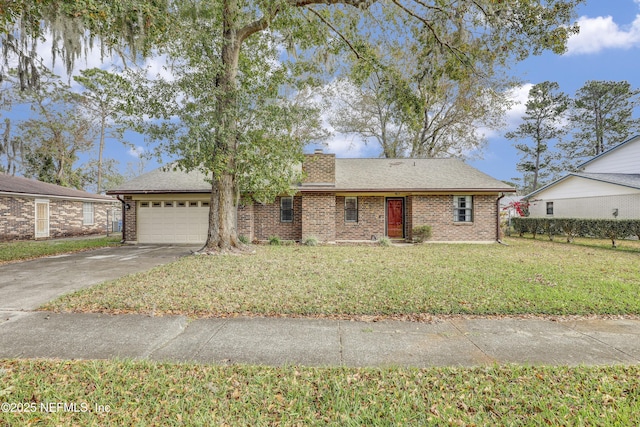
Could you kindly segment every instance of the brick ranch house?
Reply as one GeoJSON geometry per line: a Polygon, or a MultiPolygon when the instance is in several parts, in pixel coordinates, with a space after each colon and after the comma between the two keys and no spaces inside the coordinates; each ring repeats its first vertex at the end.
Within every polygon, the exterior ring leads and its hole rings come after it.
{"type": "Polygon", "coordinates": [[[59,237],[77,236],[106,233],[108,211],[112,211],[119,206],[113,197],[104,196],[25,178],[0,173],[0,241],[44,239],[59,237]]]}
{"type": "MultiPolygon", "coordinates": [[[[272,203],[264,204],[256,202],[238,207],[237,232],[253,241],[264,241],[273,235],[288,240],[302,241],[308,237],[314,237],[323,242],[368,241],[382,237],[410,240],[414,226],[428,225],[432,227],[432,242],[493,242],[499,239],[499,200],[504,193],[513,193],[514,189],[457,159],[341,159],[317,149],[314,154],[306,155],[303,167],[306,179],[297,185],[293,196],[280,196],[272,203]]],[[[117,195],[124,205],[124,241],[132,243],[184,243],[203,244],[206,239],[210,192],[210,186],[200,173],[157,169],[122,185],[108,194],[117,195]]]]}

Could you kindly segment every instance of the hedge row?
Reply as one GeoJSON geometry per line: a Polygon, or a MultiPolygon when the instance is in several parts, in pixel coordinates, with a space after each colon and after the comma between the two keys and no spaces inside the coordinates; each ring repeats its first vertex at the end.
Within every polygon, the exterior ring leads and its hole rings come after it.
{"type": "Polygon", "coordinates": [[[548,218],[514,217],[511,221],[515,231],[521,236],[525,233],[532,233],[534,240],[538,234],[542,234],[547,235],[551,241],[555,236],[560,235],[566,236],[567,242],[572,242],[575,237],[590,237],[610,239],[614,248],[617,240],[637,236],[640,240],[640,220],[581,219],[579,218],[548,218]]]}

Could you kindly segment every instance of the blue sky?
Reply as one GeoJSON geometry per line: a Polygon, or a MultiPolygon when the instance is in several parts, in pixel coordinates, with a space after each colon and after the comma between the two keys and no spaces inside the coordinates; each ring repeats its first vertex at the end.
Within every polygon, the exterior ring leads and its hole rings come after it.
{"type": "Polygon", "coordinates": [[[514,67],[513,73],[527,83],[518,92],[516,97],[521,103],[508,113],[508,126],[502,132],[489,136],[489,143],[484,152],[483,159],[468,162],[475,167],[501,180],[509,180],[519,175],[515,168],[519,158],[512,141],[506,140],[503,136],[507,131],[516,128],[524,111],[524,104],[530,85],[546,81],[558,82],[561,90],[571,96],[589,80],[627,81],[635,88],[640,88],[640,5],[640,0],[589,0],[578,9],[579,15],[580,33],[570,39],[567,53],[561,56],[548,54],[530,58],[514,67]]]}
{"type": "MultiPolygon", "coordinates": [[[[524,105],[531,85],[547,81],[558,82],[561,90],[571,96],[589,80],[626,81],[634,88],[640,88],[640,4],[640,0],[589,0],[577,10],[581,32],[569,40],[567,53],[561,56],[549,53],[531,57],[513,67],[510,73],[523,81],[523,86],[514,93],[514,99],[519,103],[507,113],[507,126],[498,132],[487,133],[488,143],[480,159],[467,161],[469,164],[490,175],[501,180],[510,181],[521,174],[515,169],[519,158],[517,150],[513,146],[513,141],[505,139],[504,134],[518,126],[525,111],[524,105]]],[[[348,138],[338,136],[330,140],[328,152],[336,152],[339,157],[377,157],[381,150],[375,145],[371,144],[366,146],[360,142],[358,137],[348,138]]]]}
{"type": "MultiPolygon", "coordinates": [[[[496,178],[509,181],[520,174],[515,170],[519,158],[512,141],[504,139],[504,134],[518,125],[523,114],[529,88],[534,84],[548,80],[558,82],[561,90],[572,95],[589,80],[626,80],[635,88],[640,88],[640,6],[640,0],[589,0],[578,9],[580,34],[570,38],[568,52],[561,56],[546,53],[540,56],[532,57],[512,68],[511,73],[522,80],[524,85],[512,95],[518,103],[508,112],[505,129],[487,134],[488,143],[480,159],[469,161],[471,165],[496,178]]],[[[328,142],[325,152],[333,152],[339,157],[379,157],[380,149],[374,144],[364,145],[359,137],[349,137],[334,135],[328,142]]],[[[130,141],[135,147],[126,147],[116,141],[108,141],[105,157],[118,159],[123,173],[128,163],[138,163],[138,155],[146,150],[142,138],[131,135],[130,141]]],[[[97,56],[80,61],[77,68],[106,67],[97,56]]],[[[162,73],[161,61],[152,61],[150,74],[162,73]]],[[[151,170],[157,166],[156,161],[148,161],[145,171],[151,170]]],[[[46,43],[39,49],[45,56],[51,49],[46,43]]],[[[65,74],[58,65],[55,70],[59,74],[65,74]]]]}

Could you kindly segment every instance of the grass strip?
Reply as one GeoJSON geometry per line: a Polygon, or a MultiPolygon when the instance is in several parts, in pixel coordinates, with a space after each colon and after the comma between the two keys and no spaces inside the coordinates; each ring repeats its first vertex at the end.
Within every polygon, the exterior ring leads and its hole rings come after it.
{"type": "Polygon", "coordinates": [[[602,425],[640,425],[640,366],[589,367],[501,366],[470,368],[440,368],[418,369],[393,368],[377,369],[229,366],[157,363],[145,361],[86,361],[0,360],[0,402],[3,408],[0,418],[7,425],[92,425],[111,426],[134,425],[342,425],[602,425]]]}
{"type": "Polygon", "coordinates": [[[6,262],[27,260],[47,256],[76,252],[103,247],[116,245],[121,241],[121,237],[103,237],[101,238],[96,238],[72,240],[25,241],[0,243],[0,264],[6,262]]]}
{"type": "Polygon", "coordinates": [[[640,315],[640,277],[637,273],[640,253],[523,239],[508,239],[509,246],[499,245],[442,244],[397,247],[360,246],[356,247],[258,246],[252,256],[191,256],[146,272],[135,274],[63,297],[44,306],[46,310],[89,312],[177,314],[193,317],[223,317],[237,315],[337,317],[364,316],[416,317],[425,314],[446,315],[640,315]]]}

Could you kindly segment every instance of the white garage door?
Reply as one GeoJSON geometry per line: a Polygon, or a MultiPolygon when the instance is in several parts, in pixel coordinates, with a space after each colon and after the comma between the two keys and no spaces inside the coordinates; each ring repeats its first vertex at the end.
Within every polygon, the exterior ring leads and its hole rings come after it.
{"type": "Polygon", "coordinates": [[[137,238],[139,243],[188,244],[205,244],[208,226],[208,215],[209,209],[208,202],[190,201],[179,201],[163,200],[161,201],[144,201],[138,202],[137,223],[137,238]]]}

